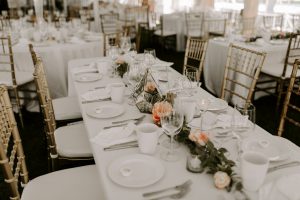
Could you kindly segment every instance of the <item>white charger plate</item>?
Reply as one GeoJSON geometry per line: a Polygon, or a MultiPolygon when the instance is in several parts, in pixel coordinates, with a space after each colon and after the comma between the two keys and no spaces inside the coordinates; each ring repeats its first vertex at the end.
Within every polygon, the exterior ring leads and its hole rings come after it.
{"type": "Polygon", "coordinates": [[[226,109],[228,107],[228,103],[224,100],[223,99],[215,98],[216,99],[210,100],[210,103],[207,110],[210,111],[218,111],[226,109]]]}
{"type": "Polygon", "coordinates": [[[154,157],[146,155],[140,154],[133,154],[121,157],[113,161],[107,168],[108,174],[112,181],[119,185],[126,187],[136,188],[148,186],[160,180],[163,176],[165,172],[165,169],[160,160],[154,157]]]}
{"type": "Polygon", "coordinates": [[[125,111],[125,107],[124,109],[123,105],[111,103],[106,103],[101,105],[97,104],[89,104],[86,109],[86,112],[89,116],[102,119],[111,118],[118,116],[124,113],[125,111]]]}
{"type": "Polygon", "coordinates": [[[99,80],[103,77],[103,75],[98,73],[83,73],[75,75],[75,80],[78,82],[91,82],[99,80]]]}
{"type": "Polygon", "coordinates": [[[267,139],[248,138],[243,141],[242,146],[243,151],[254,151],[259,152],[264,154],[268,157],[270,161],[282,161],[288,159],[290,156],[290,151],[288,147],[283,143],[282,138],[275,136],[267,140],[267,139]]]}

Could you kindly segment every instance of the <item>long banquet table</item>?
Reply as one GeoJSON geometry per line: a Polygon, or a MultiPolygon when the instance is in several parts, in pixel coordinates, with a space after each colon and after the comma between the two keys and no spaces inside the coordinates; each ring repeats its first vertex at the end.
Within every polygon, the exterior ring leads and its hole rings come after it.
{"type": "MultiPolygon", "coordinates": [[[[186,170],[186,160],[187,150],[182,144],[179,150],[181,159],[176,162],[167,162],[160,159],[160,152],[166,149],[159,144],[154,156],[159,159],[165,168],[165,174],[159,181],[151,185],[145,187],[137,188],[124,187],[114,183],[110,178],[107,172],[108,165],[116,159],[127,155],[140,153],[138,148],[127,149],[111,151],[104,151],[102,146],[94,142],[93,138],[102,130],[104,126],[110,125],[113,120],[122,119],[122,115],[114,118],[106,119],[98,119],[90,117],[86,113],[88,107],[100,105],[106,102],[97,102],[90,104],[82,104],[81,94],[82,94],[96,87],[104,86],[110,83],[121,82],[121,79],[104,76],[101,80],[83,83],[75,81],[72,71],[75,67],[79,67],[94,62],[103,62],[109,58],[101,58],[71,60],[68,67],[69,71],[69,77],[74,85],[80,104],[83,119],[93,152],[93,154],[96,164],[100,181],[99,190],[102,190],[104,200],[128,199],[135,200],[146,199],[141,195],[145,192],[153,191],[182,183],[188,179],[192,180],[191,190],[183,199],[195,200],[198,199],[208,199],[212,200],[225,199],[234,199],[233,193],[228,193],[224,190],[219,190],[214,187],[212,175],[203,173],[199,174],[191,173],[186,170]]],[[[290,160],[296,160],[300,161],[300,149],[288,140],[281,138],[279,146],[283,146],[287,148],[290,153],[290,160]]],[[[283,175],[299,172],[300,166],[296,167],[291,167],[279,170],[268,174],[265,182],[271,182],[283,175]]],[[[254,131],[248,134],[250,138],[258,138],[270,141],[274,141],[276,136],[273,136],[257,125],[254,131]]],[[[235,161],[237,157],[237,142],[233,138],[223,144],[230,152],[229,157],[235,161]]],[[[214,97],[199,87],[194,95],[195,98],[203,98],[214,99],[214,97]]],[[[139,112],[136,107],[127,104],[127,98],[123,104],[127,112],[139,112]]],[[[181,75],[172,69],[169,76],[173,80],[177,80],[181,75]]],[[[248,196],[254,200],[258,199],[258,193],[252,192],[247,192],[248,196]]],[[[142,122],[152,122],[151,115],[147,115],[142,122]]],[[[216,134],[215,129],[208,131],[210,137],[214,138],[216,134]]],[[[229,107],[222,112],[229,113],[233,110],[229,107]]],[[[160,142],[167,137],[163,135],[160,139],[160,142]]],[[[275,162],[270,165],[275,165],[280,164],[275,162]]],[[[158,73],[154,73],[154,77],[162,72],[158,73]]],[[[151,69],[155,72],[157,70],[151,69]]]]}

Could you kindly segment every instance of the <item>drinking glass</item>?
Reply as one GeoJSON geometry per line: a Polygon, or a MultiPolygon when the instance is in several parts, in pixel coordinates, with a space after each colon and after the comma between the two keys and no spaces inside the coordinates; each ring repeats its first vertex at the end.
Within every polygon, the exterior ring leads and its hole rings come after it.
{"type": "Polygon", "coordinates": [[[135,105],[135,100],[133,95],[134,95],[136,85],[138,84],[141,79],[143,75],[138,64],[136,63],[134,63],[130,65],[126,75],[124,76],[127,78],[128,86],[130,87],[127,87],[131,90],[131,94],[129,98],[128,104],[131,105],[135,105]]]}
{"type": "Polygon", "coordinates": [[[170,135],[171,139],[171,147],[168,151],[164,152],[161,153],[162,160],[163,159],[167,161],[176,161],[179,159],[179,155],[177,151],[174,151],[173,145],[174,141],[174,136],[179,133],[182,127],[183,123],[183,115],[181,111],[173,108],[173,110],[169,112],[163,114],[160,118],[162,127],[166,134],[170,135]]]}
{"type": "Polygon", "coordinates": [[[113,62],[112,67],[113,67],[113,71],[112,76],[115,77],[117,76],[116,71],[116,69],[118,65],[116,63],[117,58],[118,60],[119,54],[119,47],[117,46],[111,46],[109,49],[108,54],[110,58],[111,58],[113,62]]]}
{"type": "Polygon", "coordinates": [[[123,53],[126,54],[130,51],[131,47],[131,41],[130,37],[121,37],[120,42],[120,47],[123,53]]]}
{"type": "Polygon", "coordinates": [[[148,67],[154,64],[155,63],[156,55],[155,49],[148,48],[144,50],[144,55],[145,63],[147,66],[148,67]]]}

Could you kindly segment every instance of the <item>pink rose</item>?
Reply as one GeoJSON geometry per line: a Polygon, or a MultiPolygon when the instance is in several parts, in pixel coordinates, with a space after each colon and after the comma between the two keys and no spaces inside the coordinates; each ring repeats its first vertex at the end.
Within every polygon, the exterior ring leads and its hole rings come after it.
{"type": "Polygon", "coordinates": [[[155,91],[156,87],[155,83],[153,82],[147,82],[147,83],[144,88],[145,91],[150,93],[155,91]]]}
{"type": "Polygon", "coordinates": [[[220,189],[224,189],[225,187],[229,186],[230,182],[231,182],[231,178],[229,177],[227,173],[220,171],[219,171],[215,173],[213,177],[214,179],[214,181],[216,188],[220,189]]]}
{"type": "Polygon", "coordinates": [[[172,110],[172,106],[169,102],[165,101],[161,102],[158,102],[154,104],[152,111],[152,117],[154,122],[157,123],[160,121],[160,116],[163,115],[170,113],[172,110]]]}
{"type": "Polygon", "coordinates": [[[199,133],[200,130],[194,130],[190,132],[189,137],[190,140],[195,142],[202,146],[206,145],[206,144],[209,140],[208,135],[206,133],[202,132],[199,133]]]}

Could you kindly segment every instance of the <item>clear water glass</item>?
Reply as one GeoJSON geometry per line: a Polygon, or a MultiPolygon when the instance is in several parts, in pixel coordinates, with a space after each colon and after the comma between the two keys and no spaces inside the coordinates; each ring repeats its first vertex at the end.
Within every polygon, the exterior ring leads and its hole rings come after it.
{"type": "Polygon", "coordinates": [[[129,52],[132,46],[131,45],[131,41],[130,37],[129,37],[123,36],[125,37],[121,37],[120,42],[120,47],[123,53],[126,54],[129,52]]]}
{"type": "Polygon", "coordinates": [[[161,158],[167,161],[176,161],[180,159],[179,154],[178,152],[174,150],[173,146],[174,142],[174,136],[179,133],[182,127],[183,123],[183,115],[181,111],[173,108],[173,109],[171,112],[165,113],[160,117],[161,121],[161,124],[163,129],[166,134],[170,135],[171,139],[171,145],[169,150],[167,151],[163,151],[161,154],[161,158]]]}
{"type": "Polygon", "coordinates": [[[156,54],[155,49],[148,48],[144,50],[144,59],[145,63],[147,66],[148,67],[152,66],[151,65],[155,64],[156,56],[156,54]]]}
{"type": "Polygon", "coordinates": [[[119,66],[116,63],[117,59],[118,59],[120,54],[119,49],[119,47],[117,46],[111,46],[109,49],[108,54],[111,59],[112,59],[113,63],[112,62],[113,71],[112,76],[115,77],[117,76],[116,69],[119,66]]]}

